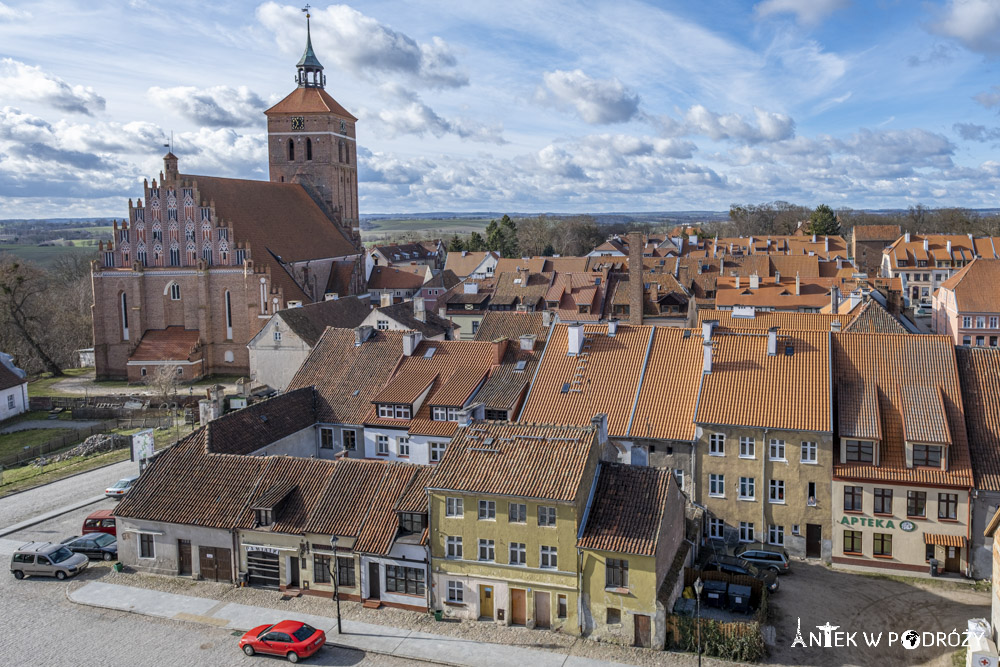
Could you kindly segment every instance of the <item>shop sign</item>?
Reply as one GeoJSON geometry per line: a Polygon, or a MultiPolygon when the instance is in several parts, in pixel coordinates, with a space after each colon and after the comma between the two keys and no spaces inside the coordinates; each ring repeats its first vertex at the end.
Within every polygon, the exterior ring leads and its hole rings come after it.
{"type": "Polygon", "coordinates": [[[889,529],[894,529],[898,528],[905,532],[911,532],[915,531],[917,527],[915,523],[909,520],[897,521],[890,519],[884,519],[861,516],[844,516],[840,519],[839,524],[847,526],[856,526],[889,529]]]}

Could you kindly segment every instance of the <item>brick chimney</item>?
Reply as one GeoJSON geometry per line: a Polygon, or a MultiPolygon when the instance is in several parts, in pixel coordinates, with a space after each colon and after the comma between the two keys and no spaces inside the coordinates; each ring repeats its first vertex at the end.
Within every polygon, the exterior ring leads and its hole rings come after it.
{"type": "Polygon", "coordinates": [[[642,234],[638,232],[633,232],[628,235],[629,251],[629,324],[636,325],[641,325],[643,320],[643,288],[644,284],[643,267],[643,258],[642,254],[643,246],[642,234]]]}
{"type": "Polygon", "coordinates": [[[413,297],[413,310],[415,319],[421,322],[426,322],[426,316],[425,301],[423,297],[413,297]]]}

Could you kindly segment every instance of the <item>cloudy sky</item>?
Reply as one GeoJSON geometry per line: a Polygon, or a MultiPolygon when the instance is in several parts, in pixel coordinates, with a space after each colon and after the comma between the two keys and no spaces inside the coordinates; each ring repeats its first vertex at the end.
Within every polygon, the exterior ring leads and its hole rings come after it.
{"type": "MultiPolygon", "coordinates": [[[[930,206],[1000,207],[1000,0],[807,0],[591,1],[381,0],[329,5],[317,0],[313,9],[313,41],[333,96],[359,118],[362,214],[439,210],[554,211],[726,210],[732,202],[787,201],[859,208],[930,206]]],[[[0,218],[123,216],[127,198],[140,196],[142,178],[156,176],[170,131],[183,172],[266,179],[263,110],[293,90],[294,65],[304,47],[305,25],[300,6],[270,1],[2,0],[0,4],[0,218]]]]}

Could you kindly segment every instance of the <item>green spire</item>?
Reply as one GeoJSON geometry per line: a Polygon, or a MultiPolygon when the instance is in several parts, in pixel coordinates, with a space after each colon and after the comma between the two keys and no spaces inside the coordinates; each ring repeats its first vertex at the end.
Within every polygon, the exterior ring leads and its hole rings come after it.
{"type": "Polygon", "coordinates": [[[302,11],[306,13],[307,23],[307,42],[305,50],[301,58],[297,64],[297,75],[296,80],[300,87],[317,87],[322,88],[325,83],[325,77],[323,74],[323,66],[315,55],[311,41],[311,30],[309,8],[308,4],[302,11]]]}

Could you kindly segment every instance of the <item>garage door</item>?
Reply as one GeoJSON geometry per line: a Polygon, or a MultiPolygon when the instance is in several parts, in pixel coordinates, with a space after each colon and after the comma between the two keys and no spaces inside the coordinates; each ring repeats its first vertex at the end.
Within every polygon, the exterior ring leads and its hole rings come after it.
{"type": "Polygon", "coordinates": [[[206,580],[223,582],[232,580],[231,563],[231,552],[229,549],[214,547],[205,547],[199,547],[199,555],[200,571],[202,578],[206,580]]]}
{"type": "Polygon", "coordinates": [[[247,550],[247,559],[248,582],[250,586],[275,589],[279,588],[280,578],[279,555],[261,551],[247,550]]]}

